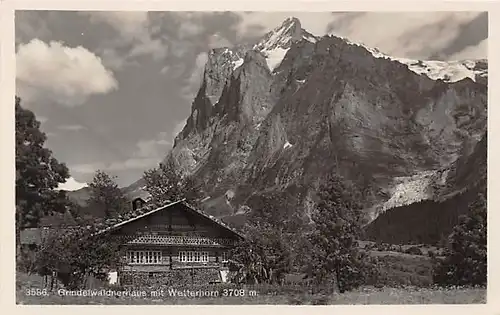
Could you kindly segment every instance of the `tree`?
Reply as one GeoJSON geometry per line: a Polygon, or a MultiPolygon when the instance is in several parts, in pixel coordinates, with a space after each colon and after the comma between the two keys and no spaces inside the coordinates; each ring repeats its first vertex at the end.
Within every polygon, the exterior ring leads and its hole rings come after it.
{"type": "Polygon", "coordinates": [[[102,209],[105,219],[109,218],[117,214],[128,211],[127,200],[115,180],[115,178],[103,171],[97,169],[92,181],[89,185],[90,189],[89,205],[102,209]]]}
{"type": "Polygon", "coordinates": [[[469,213],[460,217],[459,222],[454,228],[448,239],[450,244],[445,251],[445,256],[444,260],[436,262],[433,272],[433,279],[435,283],[442,286],[461,285],[485,285],[487,282],[487,206],[486,199],[483,194],[479,194],[477,199],[469,205],[469,213]]]}
{"type": "Polygon", "coordinates": [[[68,169],[64,163],[59,163],[57,159],[52,156],[52,152],[47,148],[43,147],[47,137],[40,129],[40,122],[36,118],[32,111],[22,108],[20,98],[15,97],[15,107],[16,171],[16,236],[21,228],[38,226],[41,217],[52,212],[64,212],[66,209],[67,198],[65,193],[53,190],[61,183],[64,183],[69,177],[69,173],[68,169]]]}
{"type": "Polygon", "coordinates": [[[99,234],[99,226],[95,226],[81,227],[52,232],[37,252],[35,259],[35,267],[37,272],[41,275],[51,275],[56,272],[58,278],[70,289],[82,288],[87,277],[92,276],[101,280],[106,280],[108,270],[117,269],[123,264],[121,258],[123,254],[120,247],[121,242],[119,238],[111,237],[105,234],[99,234]]]}
{"type": "Polygon", "coordinates": [[[204,195],[203,192],[202,182],[197,179],[194,175],[185,176],[182,182],[182,189],[184,196],[188,202],[194,206],[198,207],[200,206],[200,202],[204,195]]]}
{"type": "Polygon", "coordinates": [[[173,160],[170,159],[163,163],[160,163],[158,168],[154,168],[149,170],[144,173],[143,178],[146,183],[146,189],[152,197],[152,202],[158,205],[162,205],[168,202],[172,202],[186,198],[191,203],[196,204],[201,195],[201,186],[195,178],[191,176],[185,176],[176,168],[173,160]]]}
{"type": "Polygon", "coordinates": [[[298,229],[303,223],[293,207],[287,207],[286,197],[282,194],[276,193],[256,197],[249,201],[252,211],[245,226],[245,240],[236,246],[230,253],[231,260],[238,266],[237,281],[255,283],[263,282],[274,283],[282,283],[285,275],[293,269],[293,263],[297,261],[294,250],[302,236],[298,229]]]}
{"type": "Polygon", "coordinates": [[[341,292],[347,291],[357,287],[364,283],[374,272],[371,264],[363,252],[357,247],[357,240],[361,232],[362,208],[359,197],[360,193],[354,185],[336,174],[331,174],[320,188],[318,194],[319,200],[312,215],[312,219],[314,223],[314,229],[309,237],[311,249],[310,254],[309,274],[317,284],[322,284],[332,288],[337,288],[341,292]]]}

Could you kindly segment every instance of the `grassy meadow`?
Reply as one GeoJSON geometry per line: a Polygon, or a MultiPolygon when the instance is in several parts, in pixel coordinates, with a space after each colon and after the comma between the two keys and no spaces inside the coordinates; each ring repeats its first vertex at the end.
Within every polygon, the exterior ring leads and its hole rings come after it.
{"type": "MultiPolygon", "coordinates": [[[[389,287],[376,288],[372,287],[363,287],[353,291],[341,294],[335,293],[328,295],[310,292],[307,288],[284,286],[260,286],[246,287],[246,296],[188,297],[171,296],[167,294],[162,297],[148,295],[139,297],[73,296],[63,296],[58,294],[57,289],[44,296],[27,295],[27,289],[42,288],[42,277],[23,274],[18,274],[16,296],[17,304],[42,305],[182,305],[198,305],[202,304],[225,305],[257,304],[272,305],[318,305],[341,304],[357,304],[362,305],[377,304],[467,304],[486,303],[486,289],[476,288],[465,288],[445,289],[429,287],[423,288],[411,286],[395,288],[389,287]]],[[[210,290],[210,287],[204,287],[203,290],[210,290]]]]}

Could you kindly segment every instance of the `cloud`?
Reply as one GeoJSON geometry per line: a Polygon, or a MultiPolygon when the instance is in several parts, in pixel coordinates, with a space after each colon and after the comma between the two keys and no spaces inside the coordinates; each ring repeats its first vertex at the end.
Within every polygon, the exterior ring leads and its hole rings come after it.
{"type": "MultiPolygon", "coordinates": [[[[160,132],[154,139],[144,140],[139,140],[136,144],[135,149],[132,153],[129,158],[108,163],[99,162],[73,165],[69,167],[71,172],[80,174],[81,175],[91,174],[99,169],[105,171],[141,170],[145,170],[156,166],[165,156],[172,145],[174,134],[166,132],[160,132]]],[[[179,128],[176,125],[174,132],[179,128]]]]}
{"type": "MultiPolygon", "coordinates": [[[[138,151],[134,155],[137,157],[160,157],[166,154],[167,147],[171,146],[172,142],[168,140],[159,138],[161,139],[146,140],[142,140],[137,143],[138,151]]],[[[159,133],[161,138],[161,134],[165,133],[159,133]]]]}
{"type": "Polygon", "coordinates": [[[186,120],[184,120],[176,124],[172,132],[172,139],[175,139],[177,136],[183,129],[186,124],[186,120]]]}
{"type": "Polygon", "coordinates": [[[66,182],[59,185],[56,189],[57,190],[75,191],[88,186],[86,183],[82,183],[77,181],[72,177],[70,177],[70,178],[66,180],[66,182]]]}
{"type": "Polygon", "coordinates": [[[229,40],[219,33],[216,33],[210,36],[209,35],[208,44],[209,48],[214,49],[212,48],[228,47],[232,47],[233,45],[229,40]]]}
{"type": "Polygon", "coordinates": [[[157,158],[132,158],[125,161],[115,162],[111,163],[106,169],[106,170],[113,171],[130,170],[137,169],[145,170],[151,168],[155,166],[160,162],[157,158]]]}
{"type": "Polygon", "coordinates": [[[115,69],[119,69],[130,62],[130,59],[142,56],[150,56],[155,60],[160,61],[167,57],[168,51],[168,44],[160,38],[153,38],[150,22],[150,18],[148,12],[130,11],[117,12],[111,11],[104,11],[100,12],[81,12],[80,14],[88,16],[92,23],[105,23],[114,29],[119,35],[115,40],[106,42],[99,48],[99,52],[105,59],[106,64],[107,64],[115,69]],[[123,52],[123,47],[131,47],[123,52]]]}
{"type": "Polygon", "coordinates": [[[189,39],[195,37],[199,37],[207,32],[206,25],[207,21],[217,16],[217,12],[169,12],[161,17],[165,20],[171,20],[177,27],[177,35],[179,39],[189,39]]]}
{"type": "Polygon", "coordinates": [[[87,15],[92,23],[98,23],[103,22],[108,24],[118,31],[122,37],[130,39],[140,39],[147,32],[148,18],[148,11],[93,11],[91,12],[81,12],[82,15],[87,15]]]}
{"type": "Polygon", "coordinates": [[[157,166],[161,159],[162,161],[172,146],[174,140],[178,133],[182,131],[186,122],[185,120],[176,123],[171,133],[167,132],[160,132],[154,139],[138,141],[136,145],[137,149],[132,155],[132,157],[123,161],[117,161],[100,168],[107,171],[118,171],[136,169],[140,169],[145,170],[157,166]]]}
{"type": "Polygon", "coordinates": [[[208,60],[208,54],[205,52],[201,52],[203,53],[198,54],[195,60],[194,65],[191,71],[191,74],[187,80],[186,84],[182,91],[185,98],[192,100],[200,86],[205,66],[208,60]]]}
{"type": "MultiPolygon", "coordinates": [[[[241,38],[257,39],[283,22],[287,17],[294,16],[300,20],[303,28],[316,35],[322,36],[328,33],[346,37],[355,42],[360,42],[394,56],[421,59],[438,57],[442,59],[449,59],[454,52],[449,52],[450,48],[456,46],[456,38],[463,38],[459,44],[463,45],[462,41],[471,41],[480,36],[479,41],[487,37],[487,32],[484,27],[487,16],[481,12],[470,12],[463,11],[459,12],[321,12],[253,12],[237,13],[241,19],[237,29],[241,38]]],[[[478,46],[476,54],[485,56],[485,52],[478,51],[484,47],[478,46]]]]}
{"type": "Polygon", "coordinates": [[[196,21],[196,17],[193,19],[192,15],[191,18],[186,19],[180,24],[179,29],[179,37],[182,38],[188,38],[200,35],[204,31],[204,27],[199,23],[196,21]]]}
{"type": "Polygon", "coordinates": [[[454,60],[475,59],[487,59],[488,57],[488,39],[484,39],[478,44],[473,46],[469,46],[467,47],[463,50],[457,53],[456,53],[449,57],[450,60],[454,60]]]}
{"type": "Polygon", "coordinates": [[[169,72],[171,68],[169,65],[167,65],[163,67],[160,71],[161,74],[165,74],[169,73],[169,72]]]}
{"type": "Polygon", "coordinates": [[[138,65],[140,64],[131,60],[127,60],[126,56],[123,56],[114,49],[109,47],[101,47],[96,50],[100,57],[101,57],[102,61],[105,66],[114,70],[118,70],[122,69],[126,66],[134,65],[138,65]]]}
{"type": "Polygon", "coordinates": [[[48,118],[43,116],[37,116],[36,119],[41,123],[39,124],[43,124],[47,122],[48,120],[48,118]]]}
{"type": "Polygon", "coordinates": [[[15,37],[16,45],[30,40],[34,38],[45,38],[53,35],[49,27],[48,22],[47,16],[44,18],[40,18],[40,11],[17,10],[15,13],[15,37]]]}
{"type": "Polygon", "coordinates": [[[240,36],[259,37],[278,26],[287,18],[293,16],[298,18],[301,22],[302,27],[315,35],[321,36],[325,34],[328,23],[332,21],[332,14],[329,12],[238,12],[239,17],[241,18],[241,22],[238,26],[237,30],[240,36]]]}
{"type": "Polygon", "coordinates": [[[88,129],[86,127],[79,125],[60,125],[62,126],[58,126],[57,129],[69,131],[76,131],[88,129]]]}
{"type": "Polygon", "coordinates": [[[329,24],[328,29],[331,34],[346,37],[353,41],[363,43],[371,47],[375,47],[383,52],[394,56],[421,59],[427,59],[440,54],[443,59],[448,59],[449,55],[441,55],[461,34],[461,27],[477,18],[482,12],[370,12],[368,13],[336,13],[332,15],[333,21],[329,24]]]}
{"type": "Polygon", "coordinates": [[[48,44],[37,39],[33,39],[29,43],[20,45],[16,56],[16,74],[18,93],[26,101],[32,101],[39,98],[48,99],[71,107],[81,105],[92,94],[105,94],[117,88],[118,84],[114,77],[112,72],[104,67],[99,57],[81,46],[73,48],[64,46],[61,42],[52,41],[48,44]]]}
{"type": "Polygon", "coordinates": [[[79,164],[68,166],[68,167],[72,173],[87,174],[91,174],[95,172],[99,169],[101,169],[101,170],[105,168],[105,165],[103,163],[99,162],[100,163],[91,163],[79,164]]]}
{"type": "Polygon", "coordinates": [[[166,132],[161,132],[153,139],[145,140],[141,140],[136,143],[136,151],[132,153],[131,158],[121,161],[116,161],[106,166],[104,169],[110,171],[118,171],[132,169],[141,169],[145,170],[154,167],[164,158],[168,151],[172,147],[173,137],[166,132]]]}

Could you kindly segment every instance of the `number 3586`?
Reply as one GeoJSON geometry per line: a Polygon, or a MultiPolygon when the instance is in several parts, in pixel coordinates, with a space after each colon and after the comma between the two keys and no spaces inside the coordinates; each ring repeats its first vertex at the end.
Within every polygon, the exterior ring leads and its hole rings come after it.
{"type": "Polygon", "coordinates": [[[48,296],[48,290],[46,289],[42,289],[36,288],[38,289],[32,288],[34,289],[27,289],[25,290],[25,294],[28,296],[48,296]]]}

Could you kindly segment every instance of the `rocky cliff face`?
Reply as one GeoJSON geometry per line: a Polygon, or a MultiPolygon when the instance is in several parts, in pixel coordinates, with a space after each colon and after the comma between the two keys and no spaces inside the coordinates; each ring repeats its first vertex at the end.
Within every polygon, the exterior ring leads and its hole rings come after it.
{"type": "Polygon", "coordinates": [[[393,58],[343,38],[333,36],[315,37],[303,29],[297,19],[289,18],[254,45],[215,49],[210,52],[200,89],[192,104],[192,111],[184,128],[175,139],[174,147],[166,159],[174,159],[183,170],[203,181],[209,204],[217,204],[219,200],[234,213],[243,208],[249,195],[270,191],[289,191],[298,197],[299,202],[306,210],[313,202],[315,189],[328,172],[337,172],[356,181],[365,189],[370,189],[372,197],[366,201],[367,214],[373,219],[387,209],[420,200],[435,198],[437,188],[446,184],[447,171],[459,157],[470,154],[486,130],[487,112],[487,62],[470,60],[453,62],[424,61],[393,58]]]}

